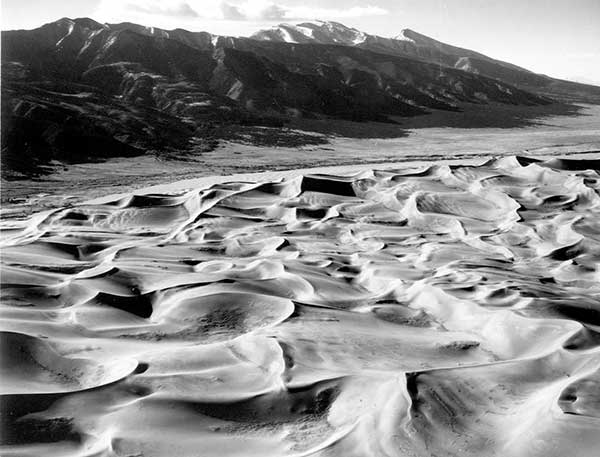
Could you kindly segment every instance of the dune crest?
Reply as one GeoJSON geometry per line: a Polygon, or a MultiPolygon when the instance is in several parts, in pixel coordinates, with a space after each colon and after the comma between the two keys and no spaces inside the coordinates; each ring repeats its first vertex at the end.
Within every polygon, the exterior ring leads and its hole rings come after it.
{"type": "Polygon", "coordinates": [[[482,456],[593,456],[600,445],[600,161],[536,160],[507,156],[478,166],[457,165],[369,171],[350,175],[307,175],[281,181],[223,183],[171,194],[146,194],[38,213],[25,220],[2,220],[2,455],[89,456],[418,456],[441,455],[482,456]]]}

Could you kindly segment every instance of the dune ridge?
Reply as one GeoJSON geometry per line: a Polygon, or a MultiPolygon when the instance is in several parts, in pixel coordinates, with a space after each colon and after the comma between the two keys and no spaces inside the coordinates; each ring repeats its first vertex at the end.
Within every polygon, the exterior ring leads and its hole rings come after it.
{"type": "Polygon", "coordinates": [[[512,156],[489,160],[481,165],[426,165],[386,170],[365,170],[349,175],[309,174],[267,182],[228,182],[180,192],[126,196],[38,213],[26,219],[2,220],[1,392],[2,426],[0,453],[5,456],[433,456],[593,456],[600,444],[600,160],[554,159],[542,161],[512,156]]]}

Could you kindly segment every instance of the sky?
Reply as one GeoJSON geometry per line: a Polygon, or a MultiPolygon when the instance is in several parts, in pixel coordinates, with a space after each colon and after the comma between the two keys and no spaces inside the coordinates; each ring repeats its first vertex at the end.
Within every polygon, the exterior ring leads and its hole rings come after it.
{"type": "Polygon", "coordinates": [[[134,0],[1,0],[1,30],[34,28],[62,17],[90,17],[100,22],[130,22],[170,29],[179,27],[194,31],[206,31],[218,34],[247,36],[260,29],[267,28],[282,22],[292,23],[316,19],[337,21],[372,34],[388,37],[397,36],[403,28],[408,28],[444,42],[474,50],[495,58],[555,77],[593,83],[600,85],[600,0],[134,0]]]}

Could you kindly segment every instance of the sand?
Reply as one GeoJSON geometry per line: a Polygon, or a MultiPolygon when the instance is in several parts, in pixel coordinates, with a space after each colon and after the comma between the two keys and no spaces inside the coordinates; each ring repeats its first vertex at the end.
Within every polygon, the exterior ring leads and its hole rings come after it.
{"type": "MultiPolygon", "coordinates": [[[[295,126],[309,129],[324,129],[319,136],[328,144],[316,145],[257,145],[232,141],[223,143],[215,151],[167,158],[150,152],[143,156],[130,158],[115,158],[94,163],[56,164],[47,175],[13,181],[1,180],[0,189],[2,204],[0,215],[14,216],[77,203],[94,198],[119,193],[128,193],[154,185],[166,185],[180,180],[229,175],[233,181],[239,176],[259,172],[338,167],[342,164],[355,167],[378,168],[395,163],[411,163],[417,161],[445,161],[449,158],[465,160],[479,159],[503,155],[524,155],[536,157],[565,156],[580,152],[600,151],[600,105],[571,106],[568,113],[561,114],[553,104],[541,112],[535,107],[503,107],[509,114],[482,106],[469,106],[463,113],[442,112],[402,119],[400,125],[367,123],[315,122],[295,126]]],[[[278,138],[288,135],[276,130],[278,138]]]]}
{"type": "Polygon", "coordinates": [[[251,180],[195,183],[110,197],[2,221],[2,392],[2,456],[524,456],[596,456],[600,445],[600,161],[588,158],[535,161],[513,156],[466,164],[404,164],[396,168],[347,170],[332,174],[305,171],[251,180]]]}

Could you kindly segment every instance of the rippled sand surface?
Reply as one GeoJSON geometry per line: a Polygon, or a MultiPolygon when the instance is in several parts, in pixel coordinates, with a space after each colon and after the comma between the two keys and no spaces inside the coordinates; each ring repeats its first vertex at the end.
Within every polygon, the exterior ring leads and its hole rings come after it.
{"type": "Polygon", "coordinates": [[[276,182],[231,182],[177,194],[151,194],[39,213],[26,220],[3,220],[1,336],[2,456],[596,456],[600,447],[600,184],[599,162],[555,159],[543,163],[510,156],[477,166],[448,165],[365,172],[351,176],[307,175],[276,182]]]}

